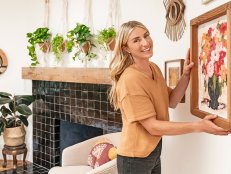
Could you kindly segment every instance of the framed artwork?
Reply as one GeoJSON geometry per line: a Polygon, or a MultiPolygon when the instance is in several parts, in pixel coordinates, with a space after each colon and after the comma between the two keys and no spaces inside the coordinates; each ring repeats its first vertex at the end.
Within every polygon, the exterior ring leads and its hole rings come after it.
{"type": "MultiPolygon", "coordinates": [[[[174,88],[175,88],[183,72],[184,60],[185,59],[177,59],[175,60],[165,61],[165,78],[167,85],[168,86],[173,89],[174,88]]],[[[185,96],[184,96],[181,101],[181,103],[184,103],[185,101],[185,96]]]]}
{"type": "Polygon", "coordinates": [[[7,58],[5,54],[1,48],[0,50],[0,74],[4,73],[6,71],[8,64],[7,58]]]}
{"type": "Polygon", "coordinates": [[[230,28],[231,24],[231,2],[229,2],[195,18],[190,21],[191,39],[190,38],[191,56],[191,60],[195,64],[191,72],[191,111],[193,115],[203,118],[209,114],[219,115],[214,121],[217,125],[226,129],[230,129],[230,121],[231,117],[230,113],[231,95],[230,73],[231,39],[231,32],[230,28]]]}

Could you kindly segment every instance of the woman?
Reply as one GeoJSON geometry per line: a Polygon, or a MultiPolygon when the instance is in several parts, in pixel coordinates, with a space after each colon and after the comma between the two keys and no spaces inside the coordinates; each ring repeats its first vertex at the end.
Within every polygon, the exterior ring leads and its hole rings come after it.
{"type": "Polygon", "coordinates": [[[110,65],[111,75],[113,82],[110,94],[110,102],[114,105],[115,109],[120,109],[122,116],[123,125],[122,130],[121,142],[118,148],[117,164],[119,174],[161,174],[161,168],[160,156],[161,152],[161,139],[162,135],[177,135],[195,132],[205,132],[218,135],[228,135],[229,132],[213,124],[212,120],[217,117],[213,115],[207,115],[204,119],[197,122],[189,122],[185,123],[174,122],[170,122],[168,117],[168,107],[175,108],[183,96],[188,85],[190,77],[190,71],[194,64],[189,61],[190,56],[188,52],[185,62],[183,74],[175,89],[172,90],[167,87],[160,70],[157,65],[149,61],[153,54],[153,41],[147,28],[142,23],[135,21],[130,21],[122,25],[118,33],[117,40],[114,52],[114,57],[110,65]]]}

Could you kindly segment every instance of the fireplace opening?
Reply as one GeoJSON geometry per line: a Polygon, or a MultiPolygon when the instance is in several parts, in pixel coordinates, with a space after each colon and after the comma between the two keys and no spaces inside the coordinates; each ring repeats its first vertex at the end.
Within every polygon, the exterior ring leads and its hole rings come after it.
{"type": "MultiPolygon", "coordinates": [[[[61,120],[60,123],[60,154],[62,154],[62,152],[65,148],[70,146],[81,142],[94,137],[101,135],[103,135],[103,129],[85,125],[82,125],[77,123],[73,123],[66,121],[61,120]]],[[[60,164],[61,162],[62,158],[60,155],[60,164]]]]}

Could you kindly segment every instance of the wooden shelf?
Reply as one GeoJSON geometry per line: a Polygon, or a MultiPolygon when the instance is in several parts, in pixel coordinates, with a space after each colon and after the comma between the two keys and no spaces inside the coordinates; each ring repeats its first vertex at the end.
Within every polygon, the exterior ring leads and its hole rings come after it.
{"type": "Polygon", "coordinates": [[[22,78],[24,79],[39,80],[46,81],[67,82],[83,83],[102,84],[111,84],[110,74],[109,73],[109,69],[107,68],[70,68],[46,67],[33,67],[35,68],[27,67],[23,67],[22,70],[22,78]]]}

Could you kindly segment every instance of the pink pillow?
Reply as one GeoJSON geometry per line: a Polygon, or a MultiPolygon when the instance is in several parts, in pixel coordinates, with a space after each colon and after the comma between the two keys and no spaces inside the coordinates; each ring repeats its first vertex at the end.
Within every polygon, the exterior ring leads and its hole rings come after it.
{"type": "Polygon", "coordinates": [[[88,156],[88,165],[94,168],[95,168],[104,164],[110,161],[111,159],[109,157],[109,153],[110,149],[115,148],[114,145],[108,142],[103,142],[99,143],[93,146],[93,147],[90,152],[88,156]]]}

